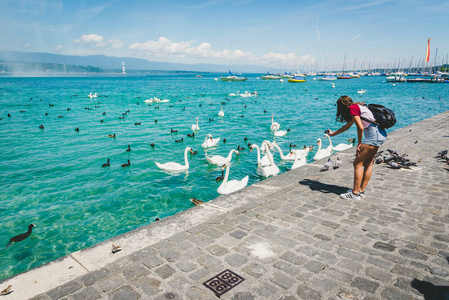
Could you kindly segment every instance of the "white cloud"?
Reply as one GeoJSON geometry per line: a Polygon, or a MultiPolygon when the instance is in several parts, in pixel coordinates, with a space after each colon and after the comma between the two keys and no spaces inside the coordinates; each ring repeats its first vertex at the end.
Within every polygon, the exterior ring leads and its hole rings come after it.
{"type": "MultiPolygon", "coordinates": [[[[149,56],[161,58],[195,58],[218,59],[227,59],[231,56],[233,63],[256,64],[260,64],[265,65],[267,62],[275,64],[281,63],[284,64],[293,64],[295,60],[295,53],[284,54],[271,52],[262,56],[258,56],[250,52],[246,52],[241,50],[236,50],[231,53],[231,51],[226,49],[221,51],[213,49],[210,43],[202,42],[199,46],[195,46],[195,40],[174,42],[165,37],[161,37],[156,41],[151,40],[143,43],[134,43],[129,46],[130,50],[144,51],[149,56]]],[[[313,63],[314,59],[310,56],[301,56],[299,63],[313,63]]]]}
{"type": "Polygon", "coordinates": [[[316,29],[317,38],[320,39],[320,32],[318,26],[315,27],[316,29]]]}
{"type": "Polygon", "coordinates": [[[24,44],[26,45],[23,47],[28,48],[30,47],[30,44],[26,43],[28,44],[24,44]]]}
{"type": "Polygon", "coordinates": [[[121,40],[117,39],[111,39],[106,41],[103,36],[102,36],[95,34],[85,34],[80,37],[80,39],[75,39],[74,41],[75,43],[92,44],[96,47],[105,47],[109,46],[114,49],[120,49],[123,47],[123,43],[121,40]]]}
{"type": "Polygon", "coordinates": [[[357,39],[362,35],[360,34],[356,34],[356,35],[352,37],[350,41],[352,42],[353,41],[357,39]]]}
{"type": "Polygon", "coordinates": [[[57,45],[59,46],[56,46],[54,50],[58,52],[62,50],[63,48],[63,46],[61,45],[57,45]]]}

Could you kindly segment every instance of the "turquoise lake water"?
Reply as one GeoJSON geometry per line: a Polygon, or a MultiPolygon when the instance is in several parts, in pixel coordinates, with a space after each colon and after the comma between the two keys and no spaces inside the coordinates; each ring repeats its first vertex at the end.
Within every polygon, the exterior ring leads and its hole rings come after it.
{"type": "MultiPolygon", "coordinates": [[[[171,74],[140,77],[19,78],[0,77],[0,181],[1,185],[0,268],[0,280],[7,278],[81,249],[187,209],[194,205],[188,199],[193,197],[206,201],[216,198],[219,184],[214,179],[221,174],[221,168],[208,165],[201,146],[207,133],[221,138],[217,147],[208,151],[209,155],[217,154],[225,156],[238,145],[247,148],[232,160],[230,179],[240,179],[249,174],[249,185],[265,179],[256,174],[257,153],[249,151],[247,142],[261,144],[264,139],[274,140],[270,128],[272,114],[283,130],[292,129],[286,136],[275,140],[286,153],[290,142],[299,145],[315,145],[326,129],[337,130],[343,124],[335,122],[335,101],[342,95],[350,95],[354,100],[383,104],[395,111],[398,122],[391,130],[398,129],[449,109],[449,84],[409,83],[386,84],[385,77],[364,77],[356,79],[334,81],[335,88],[328,82],[314,80],[310,76],[304,84],[261,80],[252,75],[246,82],[223,82],[214,80],[219,75],[203,74],[203,78],[196,78],[192,75],[171,74]],[[183,162],[184,149],[188,146],[199,152],[193,156],[189,155],[190,171],[172,175],[158,169],[154,162],[183,162]],[[29,238],[8,248],[4,248],[11,237],[26,231],[29,223],[37,225],[29,238]],[[228,93],[258,91],[258,98],[228,97],[228,93]],[[199,131],[195,138],[187,137],[195,118],[199,118],[199,131]],[[156,96],[171,102],[148,105],[143,101],[156,96]],[[225,116],[221,118],[217,116],[223,101],[225,116]],[[99,98],[87,98],[88,93],[99,93],[99,98]],[[101,168],[109,157],[111,165],[107,168],[101,168]],[[131,167],[120,167],[130,159],[131,167]],[[362,95],[356,93],[362,88],[368,91],[362,95]],[[126,119],[118,119],[127,110],[126,119]],[[125,152],[129,144],[133,151],[125,152]],[[106,135],[116,133],[115,139],[106,135]],[[39,124],[44,124],[44,130],[39,129],[39,124]],[[183,143],[174,142],[183,137],[183,143]],[[179,130],[170,134],[170,129],[179,130]]],[[[355,127],[332,139],[335,145],[356,136],[355,127]]],[[[281,162],[277,152],[273,155],[282,172],[286,172],[293,162],[281,162]]],[[[310,163],[315,151],[307,156],[310,163]]]]}

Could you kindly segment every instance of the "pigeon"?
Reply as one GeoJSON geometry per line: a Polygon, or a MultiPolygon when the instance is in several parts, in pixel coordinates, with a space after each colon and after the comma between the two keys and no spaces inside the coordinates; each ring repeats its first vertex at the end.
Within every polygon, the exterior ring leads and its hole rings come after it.
{"type": "Polygon", "coordinates": [[[11,238],[8,243],[6,247],[10,247],[13,244],[17,242],[19,242],[29,237],[32,232],[32,228],[36,226],[34,224],[30,224],[29,226],[28,224],[28,231],[24,233],[23,233],[11,238]]]}
{"type": "Polygon", "coordinates": [[[391,161],[387,164],[393,169],[400,169],[402,166],[399,164],[393,161],[391,161]]]}
{"type": "Polygon", "coordinates": [[[194,198],[190,198],[190,201],[196,206],[200,205],[204,203],[203,201],[193,197],[194,198]]]}
{"type": "Polygon", "coordinates": [[[328,160],[323,166],[320,170],[321,172],[326,171],[330,170],[329,169],[332,165],[331,158],[328,159],[328,160]]]}
{"type": "Polygon", "coordinates": [[[5,289],[0,292],[1,297],[2,296],[7,295],[13,292],[11,291],[12,285],[10,285],[5,289]]]}
{"type": "Polygon", "coordinates": [[[342,162],[338,156],[337,159],[334,165],[333,164],[333,169],[338,169],[341,165],[342,162]]]}
{"type": "Polygon", "coordinates": [[[114,254],[122,250],[121,248],[122,247],[117,245],[112,244],[112,250],[111,248],[112,254],[114,254]]]}
{"type": "Polygon", "coordinates": [[[444,156],[448,154],[448,150],[444,150],[439,152],[438,153],[436,157],[442,158],[444,156]]]}
{"type": "Polygon", "coordinates": [[[409,161],[405,161],[400,164],[404,167],[416,166],[416,163],[414,162],[409,161]]]}

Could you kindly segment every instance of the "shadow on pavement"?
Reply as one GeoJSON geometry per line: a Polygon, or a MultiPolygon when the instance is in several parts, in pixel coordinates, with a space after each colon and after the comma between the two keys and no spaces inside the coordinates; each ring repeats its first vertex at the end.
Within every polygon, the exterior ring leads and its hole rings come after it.
{"type": "Polygon", "coordinates": [[[299,184],[309,186],[310,189],[314,191],[319,191],[323,193],[333,193],[339,195],[348,191],[348,187],[344,187],[335,185],[333,185],[322,183],[318,181],[308,179],[304,179],[304,180],[299,181],[299,184]]]}
{"type": "Polygon", "coordinates": [[[433,284],[429,282],[423,281],[417,279],[413,279],[412,283],[411,281],[411,286],[416,289],[423,295],[425,300],[440,300],[449,299],[449,287],[447,286],[436,286],[433,284]]]}

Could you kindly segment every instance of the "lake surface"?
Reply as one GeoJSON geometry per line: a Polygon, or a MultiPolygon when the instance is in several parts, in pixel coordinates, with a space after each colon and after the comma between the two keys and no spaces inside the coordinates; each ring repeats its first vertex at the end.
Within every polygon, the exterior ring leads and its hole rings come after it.
{"type": "MultiPolygon", "coordinates": [[[[261,145],[262,140],[274,140],[270,127],[272,114],[283,130],[292,129],[286,136],[275,139],[286,155],[290,142],[299,146],[314,145],[326,129],[337,130],[343,124],[335,122],[336,100],[342,95],[349,95],[356,101],[382,104],[394,110],[399,121],[390,131],[419,121],[449,109],[449,84],[409,83],[385,83],[385,77],[366,77],[334,81],[335,89],[330,82],[314,80],[309,76],[306,83],[292,83],[257,79],[257,75],[250,75],[247,82],[221,82],[217,74],[203,74],[202,79],[190,75],[168,74],[139,77],[18,78],[0,77],[0,185],[1,221],[0,236],[0,281],[78,250],[92,245],[192,207],[191,196],[208,202],[218,196],[216,177],[221,174],[221,168],[207,164],[202,146],[207,132],[221,139],[218,146],[209,150],[208,154],[225,156],[238,145],[247,148],[232,160],[230,179],[240,179],[249,174],[249,185],[265,179],[256,173],[257,153],[248,151],[248,142],[261,145]],[[183,163],[184,149],[188,146],[199,152],[195,155],[188,155],[190,167],[188,172],[170,174],[158,169],[154,161],[163,163],[171,161],[183,163]],[[28,239],[3,249],[11,237],[26,231],[29,223],[37,225],[28,239]],[[258,92],[258,97],[228,97],[228,93],[258,92]],[[148,105],[143,101],[154,97],[171,100],[167,103],[148,105]],[[186,137],[198,117],[200,130],[194,138],[186,137]],[[88,93],[98,93],[100,97],[89,99],[88,93]],[[224,117],[217,116],[222,105],[225,113],[224,117]],[[129,160],[132,165],[126,168],[120,166],[129,160]],[[109,157],[111,166],[102,168],[109,157]],[[107,134],[115,134],[117,138],[109,138],[107,134]],[[357,94],[362,89],[366,90],[366,94],[357,94]],[[183,137],[183,143],[174,142],[183,137]],[[119,118],[129,110],[124,119],[119,118]],[[179,132],[170,133],[171,128],[179,132]],[[132,150],[127,152],[128,144],[132,150]]],[[[357,136],[355,127],[332,139],[335,145],[357,136]]],[[[293,162],[281,162],[277,151],[274,158],[282,172],[287,171],[293,162]]],[[[316,150],[307,156],[310,163],[316,150]]]]}

